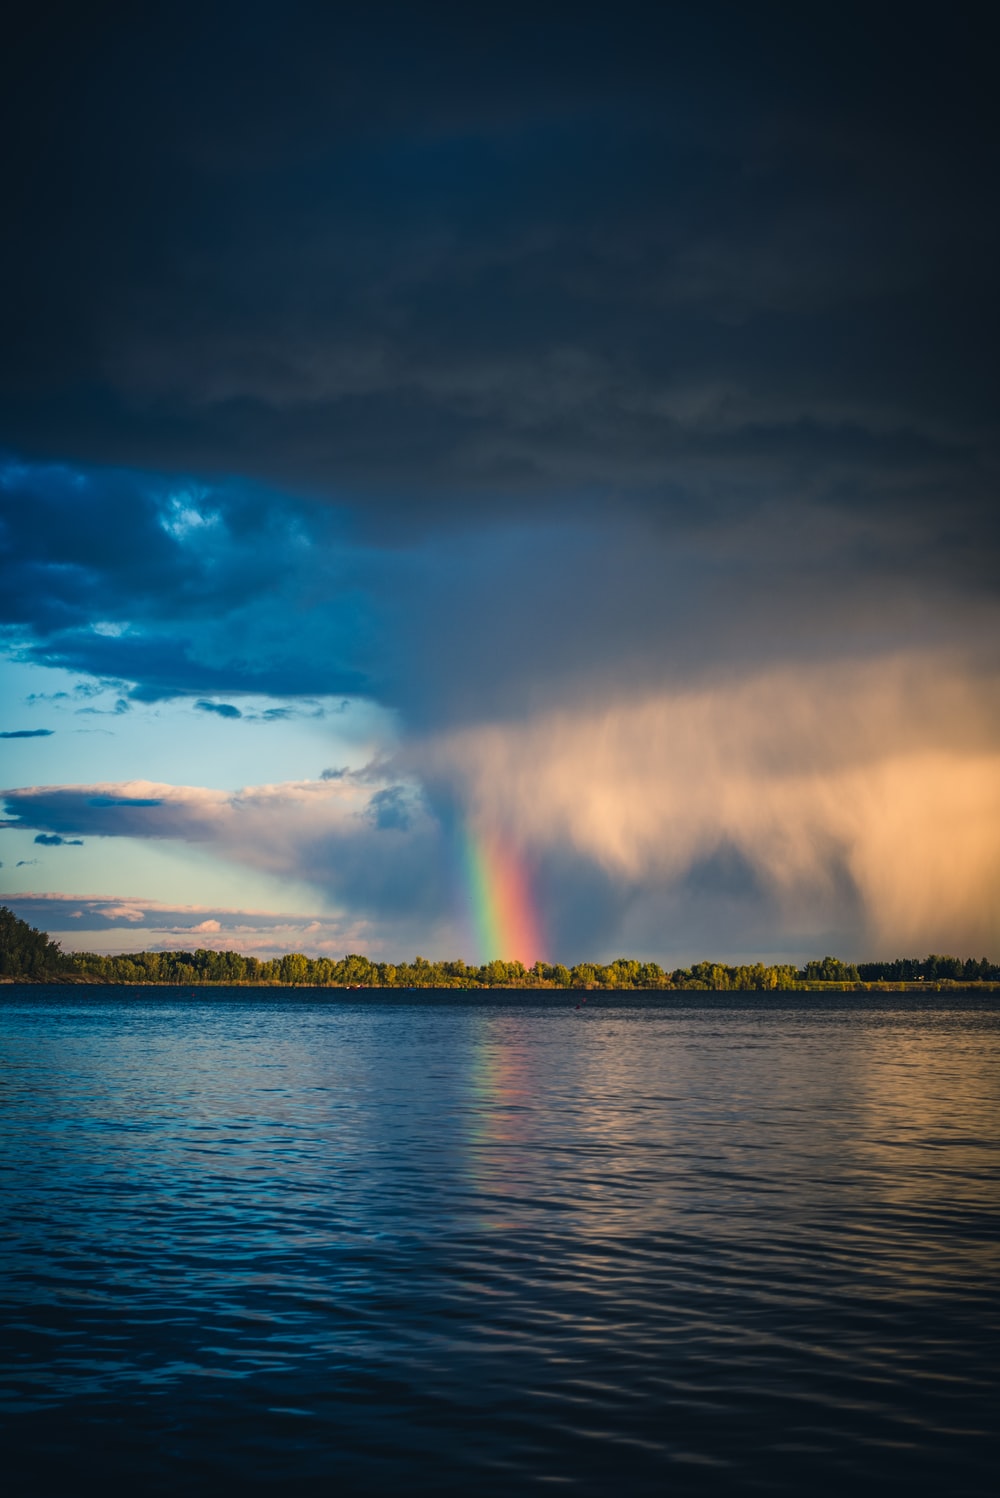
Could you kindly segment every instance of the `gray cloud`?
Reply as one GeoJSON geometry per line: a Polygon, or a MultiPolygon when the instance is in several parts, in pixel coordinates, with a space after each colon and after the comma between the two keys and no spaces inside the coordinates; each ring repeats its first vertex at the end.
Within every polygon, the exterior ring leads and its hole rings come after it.
{"type": "Polygon", "coordinates": [[[368,804],[367,814],[378,831],[396,831],[405,832],[409,830],[412,820],[411,804],[412,796],[405,787],[397,785],[384,788],[372,794],[368,804]]]}
{"type": "Polygon", "coordinates": [[[640,505],[676,525],[755,508],[762,496],[884,508],[899,514],[956,505],[990,530],[997,436],[989,354],[998,227],[991,196],[996,91],[975,26],[910,17],[905,36],[843,6],[835,16],[754,16],[734,5],[578,13],[571,28],[504,8],[503,21],[467,27],[426,6],[419,28],[356,13],[332,29],[317,6],[298,6],[288,32],[261,34],[243,20],[222,61],[212,29],[194,17],[179,47],[172,22],[151,6],[142,45],[117,33],[111,48],[102,24],[30,67],[41,40],[26,22],[26,66],[13,68],[6,109],[45,112],[48,89],[79,125],[46,141],[44,163],[11,170],[5,440],[16,450],[162,471],[232,475],[351,506],[379,540],[496,518],[640,505]],[[61,275],[64,243],[51,227],[84,180],[88,186],[88,229],[73,238],[73,276],[61,275]],[[190,100],[179,127],[177,88],[190,100]],[[42,97],[18,98],[25,78],[42,97]],[[129,245],[127,274],[115,251],[129,245]]]}
{"type": "Polygon", "coordinates": [[[64,949],[110,952],[146,950],[190,950],[199,947],[247,952],[263,958],[293,950],[309,954],[342,956],[345,951],[362,949],[378,955],[400,955],[379,945],[383,937],[376,927],[327,913],[274,912],[176,904],[132,897],[47,894],[5,895],[4,902],[22,919],[56,935],[64,949]]]}
{"type": "Polygon", "coordinates": [[[445,830],[426,805],[417,785],[382,785],[389,795],[380,801],[377,768],[370,772],[331,782],[314,781],[244,788],[237,792],[134,782],[119,786],[66,786],[11,789],[3,794],[10,828],[41,829],[44,836],[83,835],[159,839],[205,846],[240,865],[312,884],[340,908],[374,920],[380,912],[399,932],[439,927],[446,932],[455,921],[455,875],[444,848],[445,830]]]}
{"type": "Polygon", "coordinates": [[[51,736],[55,730],[45,729],[34,729],[32,730],[17,730],[0,732],[0,739],[19,739],[51,736]]]}
{"type": "Polygon", "coordinates": [[[229,719],[238,719],[243,716],[239,708],[229,703],[218,703],[200,699],[194,703],[196,709],[206,712],[213,713],[221,717],[229,719]]]}

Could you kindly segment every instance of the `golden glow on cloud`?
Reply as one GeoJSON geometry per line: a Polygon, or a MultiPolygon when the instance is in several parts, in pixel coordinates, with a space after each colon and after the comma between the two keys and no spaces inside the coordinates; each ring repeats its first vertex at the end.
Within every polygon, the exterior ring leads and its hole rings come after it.
{"type": "MultiPolygon", "coordinates": [[[[157,845],[169,839],[200,847],[230,865],[320,889],[337,912],[372,922],[392,946],[416,939],[445,951],[455,940],[453,853],[434,805],[456,805],[482,838],[498,838],[537,866],[552,858],[594,869],[642,903],[646,946],[664,943],[667,913],[678,910],[669,943],[702,945],[704,929],[716,951],[749,940],[764,952],[813,949],[824,932],[840,932],[851,957],[903,955],[934,950],[995,957],[1000,943],[1000,696],[997,679],[949,657],[912,655],[871,662],[784,666],[745,677],[549,710],[524,721],[482,725],[415,742],[389,759],[342,777],[223,790],[146,781],[71,787],[31,787],[7,793],[9,805],[28,828],[157,845]],[[732,853],[748,884],[729,901],[711,860],[732,853]],[[689,931],[692,909],[705,926],[689,931]]],[[[116,913],[129,924],[128,901],[116,913]]]]}
{"type": "Polygon", "coordinates": [[[425,773],[459,783],[481,824],[500,827],[528,847],[565,846],[629,881],[674,879],[724,844],[737,849],[778,902],[788,924],[807,927],[822,923],[824,910],[842,898],[845,873],[861,905],[870,947],[905,950],[911,945],[992,950],[1000,933],[1000,751],[996,748],[1000,701],[996,684],[943,658],[905,658],[855,665],[786,667],[739,680],[544,715],[526,724],[481,726],[428,742],[417,759],[425,773]]]}

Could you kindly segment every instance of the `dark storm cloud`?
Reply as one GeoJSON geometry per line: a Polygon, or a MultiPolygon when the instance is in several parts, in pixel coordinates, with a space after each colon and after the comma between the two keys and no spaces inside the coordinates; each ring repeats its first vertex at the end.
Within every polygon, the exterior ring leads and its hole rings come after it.
{"type": "Polygon", "coordinates": [[[142,700],[208,693],[254,692],[286,697],[331,691],[356,693],[371,688],[364,651],[364,604],[343,568],[351,552],[338,553],[336,523],[326,515],[235,483],[209,487],[117,470],[82,470],[63,465],[35,465],[0,461],[0,519],[5,545],[0,621],[29,660],[131,685],[131,697],[142,700]],[[318,595],[323,605],[306,642],[297,638],[287,622],[312,608],[318,595]]]}
{"type": "Polygon", "coordinates": [[[12,815],[44,831],[207,840],[376,914],[439,916],[448,906],[451,823],[491,818],[533,853],[542,904],[562,949],[632,936],[648,952],[703,930],[817,929],[802,888],[831,930],[860,931],[862,905],[884,935],[963,907],[986,929],[996,887],[990,827],[997,658],[998,141],[992,56],[975,10],[911,7],[902,26],[867,9],[729,5],[542,9],[288,5],[59,12],[35,5],[6,36],[4,236],[0,251],[0,443],[5,636],[23,658],[122,685],[122,701],[189,696],[222,717],[251,692],[308,709],[315,696],[371,696],[400,710],[400,760],[364,784],[324,771],[322,824],[307,789],[222,803],[199,789],[99,799],[68,786],[12,794],[12,815]],[[785,856],[787,827],[810,827],[805,874],[785,856]],[[914,884],[879,875],[906,838],[914,884]],[[426,788],[427,807],[397,789],[408,773],[426,788]]]}
{"type": "Polygon", "coordinates": [[[994,84],[972,17],[913,9],[901,29],[849,5],[817,16],[786,7],[595,7],[477,10],[298,6],[206,6],[27,23],[13,47],[9,175],[3,437],[17,450],[208,474],[233,472],[357,504],[379,534],[554,506],[650,505],[674,524],[717,520],[777,494],[905,514],[948,504],[986,525],[995,457],[996,246],[994,84]]]}
{"type": "Polygon", "coordinates": [[[34,839],[35,844],[48,847],[65,846],[84,846],[82,840],[78,839],[67,839],[55,834],[46,834],[40,833],[34,839]]]}
{"type": "Polygon", "coordinates": [[[823,659],[924,645],[990,651],[991,549],[983,533],[957,522],[954,510],[903,516],[774,502],[711,526],[676,527],[638,510],[491,523],[384,547],[360,542],[338,511],[228,483],[212,487],[128,473],[8,463],[0,473],[0,502],[6,525],[5,591],[0,605],[22,658],[121,685],[130,701],[196,695],[202,711],[229,718],[242,711],[226,697],[255,692],[301,703],[263,709],[271,721],[295,712],[316,715],[315,695],[347,690],[398,706],[413,727],[528,713],[555,700],[652,687],[721,667],[731,674],[772,658],[823,659]]]}
{"type": "Polygon", "coordinates": [[[976,610],[996,594],[998,446],[993,348],[997,331],[994,89],[973,23],[911,12],[904,32],[847,6],[828,16],[723,6],[478,12],[291,5],[288,9],[214,6],[24,21],[9,41],[12,66],[3,276],[0,435],[15,453],[56,458],[65,466],[8,465],[3,492],[8,583],[0,607],[34,661],[129,683],[132,697],[366,694],[400,706],[412,722],[525,711],[550,694],[770,658],[893,648],[904,634],[987,636],[976,610]]]}

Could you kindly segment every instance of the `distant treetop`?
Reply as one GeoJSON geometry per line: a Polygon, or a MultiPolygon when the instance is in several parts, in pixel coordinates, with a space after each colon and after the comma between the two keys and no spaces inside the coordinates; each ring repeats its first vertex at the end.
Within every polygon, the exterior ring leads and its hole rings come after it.
{"type": "Polygon", "coordinates": [[[151,951],[109,956],[91,953],[63,954],[57,943],[0,906],[0,976],[36,979],[55,977],[128,984],[252,984],[367,989],[371,988],[633,990],[787,991],[824,983],[838,986],[876,982],[961,982],[1000,981],[1000,963],[932,954],[925,959],[903,958],[883,962],[849,963],[832,956],[811,960],[801,969],[792,964],[728,965],[707,960],[667,972],[657,963],[622,956],[607,964],[581,962],[572,967],[538,961],[529,970],[518,960],[495,959],[479,966],[469,966],[460,958],[432,962],[421,956],[402,963],[377,962],[356,952],[339,959],[293,953],[265,960],[226,950],[151,951]]]}

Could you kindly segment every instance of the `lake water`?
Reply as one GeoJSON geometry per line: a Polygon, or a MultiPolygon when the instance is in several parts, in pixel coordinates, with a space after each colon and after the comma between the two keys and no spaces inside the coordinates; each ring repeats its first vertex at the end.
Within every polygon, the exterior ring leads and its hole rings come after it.
{"type": "Polygon", "coordinates": [[[471,1494],[726,1494],[993,1493],[997,1480],[1000,1347],[1000,1008],[995,997],[636,997],[496,996],[377,996],[0,987],[0,1166],[6,1230],[1,1255],[0,1407],[5,1491],[35,1495],[89,1491],[471,1494]]]}

